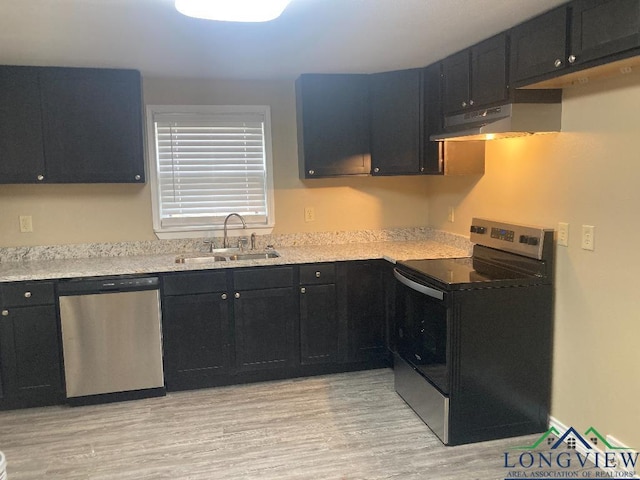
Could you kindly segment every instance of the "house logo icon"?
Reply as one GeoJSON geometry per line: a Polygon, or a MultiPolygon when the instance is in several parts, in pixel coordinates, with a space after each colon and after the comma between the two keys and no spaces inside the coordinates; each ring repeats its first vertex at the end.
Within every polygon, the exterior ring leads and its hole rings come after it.
{"type": "Polygon", "coordinates": [[[592,426],[582,433],[570,426],[562,432],[557,428],[552,426],[533,443],[529,445],[512,447],[504,456],[505,479],[518,478],[536,478],[543,476],[548,479],[571,478],[599,478],[606,477],[613,478],[640,479],[636,473],[636,468],[640,468],[639,453],[630,448],[616,446],[592,426]]]}
{"type": "Polygon", "coordinates": [[[570,427],[561,435],[555,427],[551,427],[535,442],[532,445],[515,447],[512,449],[521,450],[535,450],[542,447],[551,450],[561,449],[574,450],[577,448],[587,450],[599,449],[616,450],[630,450],[623,447],[617,447],[610,444],[603,435],[600,434],[594,427],[590,427],[581,435],[574,427],[570,427]]]}

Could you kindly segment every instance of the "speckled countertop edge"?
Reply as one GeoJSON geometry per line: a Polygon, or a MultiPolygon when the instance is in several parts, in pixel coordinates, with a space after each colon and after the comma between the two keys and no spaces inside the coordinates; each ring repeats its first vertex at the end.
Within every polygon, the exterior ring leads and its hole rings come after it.
{"type": "Polygon", "coordinates": [[[143,274],[226,268],[237,268],[272,265],[285,265],[353,260],[384,259],[393,262],[400,260],[427,258],[465,257],[469,255],[469,249],[432,240],[414,240],[320,245],[284,246],[275,248],[281,257],[270,259],[182,264],[174,263],[177,253],[144,255],[46,260],[29,260],[0,263],[0,282],[74,278],[134,274],[143,274]]]}

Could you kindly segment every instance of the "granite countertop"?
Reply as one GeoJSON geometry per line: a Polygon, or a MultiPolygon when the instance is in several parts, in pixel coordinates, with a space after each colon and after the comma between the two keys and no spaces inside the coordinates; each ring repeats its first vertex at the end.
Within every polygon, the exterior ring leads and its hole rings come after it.
{"type": "Polygon", "coordinates": [[[410,241],[389,241],[320,245],[289,246],[275,247],[280,257],[272,259],[176,264],[175,259],[178,253],[122,256],[111,256],[88,258],[75,258],[48,260],[34,260],[12,261],[0,263],[0,282],[71,278],[114,275],[159,273],[166,272],[272,265],[284,265],[354,260],[385,259],[391,262],[402,260],[469,256],[468,251],[445,243],[427,239],[410,241]]]}

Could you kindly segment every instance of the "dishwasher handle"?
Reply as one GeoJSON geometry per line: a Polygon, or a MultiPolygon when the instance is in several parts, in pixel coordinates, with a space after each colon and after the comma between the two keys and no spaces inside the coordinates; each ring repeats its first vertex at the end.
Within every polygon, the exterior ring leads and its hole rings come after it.
{"type": "Polygon", "coordinates": [[[82,279],[74,279],[66,281],[60,281],[58,284],[58,296],[107,293],[133,291],[150,290],[159,289],[159,281],[158,277],[106,277],[102,278],[82,279]]]}

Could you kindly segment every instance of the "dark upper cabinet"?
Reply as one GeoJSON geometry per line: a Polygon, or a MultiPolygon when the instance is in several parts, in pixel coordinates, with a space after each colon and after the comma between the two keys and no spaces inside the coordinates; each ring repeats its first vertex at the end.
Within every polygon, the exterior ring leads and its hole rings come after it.
{"type": "Polygon", "coordinates": [[[442,95],[443,112],[448,113],[458,111],[468,107],[471,96],[470,67],[470,52],[468,49],[448,57],[442,61],[443,90],[442,95]]]}
{"type": "MultiPolygon", "coordinates": [[[[576,0],[515,27],[511,31],[511,80],[515,87],[525,86],[589,68],[594,68],[610,62],[637,55],[640,44],[640,0],[576,0]]],[[[549,82],[548,86],[555,87],[563,84],[549,82]]]]}
{"type": "Polygon", "coordinates": [[[571,40],[568,61],[577,65],[640,47],[640,0],[579,0],[571,3],[571,40]]]}
{"type": "Polygon", "coordinates": [[[40,99],[40,89],[37,69],[28,67],[0,67],[0,183],[35,183],[40,175],[44,179],[45,169],[42,135],[42,125],[40,99]]]}
{"type": "Polygon", "coordinates": [[[304,74],[296,82],[299,173],[302,179],[333,176],[370,174],[371,165],[369,139],[369,100],[367,75],[329,74],[304,74]]]}
{"type": "Polygon", "coordinates": [[[441,96],[441,63],[436,63],[425,68],[423,72],[423,128],[422,167],[424,174],[443,174],[443,169],[442,142],[429,141],[430,135],[441,132],[443,127],[443,116],[441,96]]]}
{"type": "Polygon", "coordinates": [[[443,90],[442,94],[443,112],[447,114],[501,102],[508,98],[507,61],[507,53],[506,34],[502,33],[463,51],[446,58],[442,62],[443,90]]]}
{"type": "Polygon", "coordinates": [[[507,39],[506,34],[502,33],[471,47],[471,101],[476,106],[483,106],[507,100],[509,95],[508,82],[507,53],[507,39]]]}
{"type": "Polygon", "coordinates": [[[49,68],[40,70],[40,78],[42,95],[43,131],[48,181],[56,183],[129,183],[144,182],[145,178],[142,131],[141,79],[138,71],[128,70],[49,68]]]}
{"type": "Polygon", "coordinates": [[[567,56],[567,6],[562,6],[515,27],[510,32],[510,82],[517,87],[533,78],[557,72],[564,67],[567,56]]]}
{"type": "Polygon", "coordinates": [[[53,284],[49,282],[26,282],[20,283],[3,284],[0,289],[2,293],[0,324],[0,408],[17,408],[49,405],[61,403],[64,398],[62,383],[58,324],[54,302],[53,284]]]}
{"type": "Polygon", "coordinates": [[[0,183],[144,183],[145,175],[143,146],[141,84],[139,71],[124,70],[45,67],[24,67],[0,66],[0,183]]]}
{"type": "Polygon", "coordinates": [[[412,69],[370,75],[369,84],[371,111],[371,156],[372,174],[379,175],[420,174],[423,170],[420,147],[422,123],[422,69],[412,69]]]}

